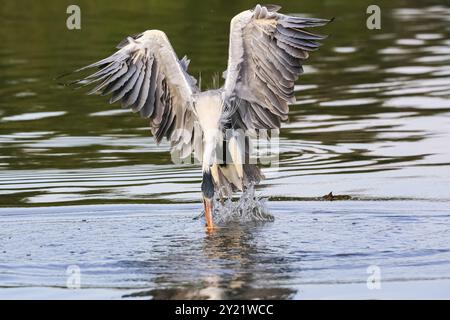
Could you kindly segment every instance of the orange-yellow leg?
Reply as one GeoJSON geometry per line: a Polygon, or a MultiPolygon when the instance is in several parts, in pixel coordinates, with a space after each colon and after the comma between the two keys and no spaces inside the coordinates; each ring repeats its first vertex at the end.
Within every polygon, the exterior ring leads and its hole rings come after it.
{"type": "Polygon", "coordinates": [[[210,199],[204,198],[203,201],[205,214],[206,226],[207,232],[211,232],[216,228],[213,222],[212,214],[213,212],[213,201],[210,199]]]}

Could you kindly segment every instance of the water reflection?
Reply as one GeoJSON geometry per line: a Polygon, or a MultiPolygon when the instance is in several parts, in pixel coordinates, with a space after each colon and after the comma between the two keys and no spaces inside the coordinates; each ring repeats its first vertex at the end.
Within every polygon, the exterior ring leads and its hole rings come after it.
{"type": "Polygon", "coordinates": [[[124,298],[130,298],[143,297],[155,299],[286,299],[292,297],[297,291],[287,287],[282,287],[268,284],[261,286],[260,280],[262,276],[274,279],[280,277],[280,272],[288,272],[289,265],[283,264],[282,269],[273,268],[270,262],[260,259],[262,253],[269,251],[269,249],[257,243],[257,238],[263,234],[262,225],[241,225],[237,224],[218,229],[216,233],[206,235],[200,248],[200,254],[196,256],[197,261],[182,261],[183,268],[180,268],[180,260],[172,261],[171,257],[166,261],[159,261],[159,263],[167,265],[174,270],[153,279],[156,289],[145,290],[125,295],[124,298]]]}
{"type": "Polygon", "coordinates": [[[198,167],[172,165],[165,142],[158,146],[152,141],[146,121],[115,106],[105,105],[104,98],[68,91],[53,80],[55,76],[104,57],[126,35],[152,28],[165,30],[179,56],[189,54],[193,76],[201,73],[205,87],[215,74],[224,71],[226,63],[229,20],[235,13],[254,5],[253,1],[164,1],[130,1],[125,8],[119,0],[77,1],[84,14],[82,32],[68,32],[64,25],[65,3],[53,0],[27,1],[27,10],[23,10],[23,1],[2,0],[0,38],[0,206],[9,207],[0,209],[0,281],[2,286],[21,288],[28,294],[31,287],[47,292],[65,287],[67,264],[77,264],[83,269],[83,288],[118,292],[126,297],[165,298],[283,299],[303,297],[302,289],[308,285],[334,285],[343,283],[361,285],[366,293],[367,266],[380,263],[385,285],[379,294],[384,294],[390,281],[448,280],[450,253],[449,242],[450,128],[450,6],[431,6],[427,0],[380,2],[383,14],[382,31],[370,31],[365,28],[366,10],[371,1],[283,1],[284,11],[336,18],[330,29],[331,36],[305,67],[305,72],[296,87],[297,103],[290,108],[290,118],[281,131],[279,167],[264,168],[267,177],[258,192],[270,198],[269,205],[276,222],[264,225],[231,226],[205,238],[202,222],[192,220],[200,211],[200,171],[198,167]],[[331,191],[335,194],[349,194],[355,200],[386,200],[382,201],[311,202],[286,200],[314,200],[331,191]]]}
{"type": "MultiPolygon", "coordinates": [[[[114,296],[160,299],[166,298],[281,299],[306,297],[311,286],[326,297],[329,290],[340,289],[343,296],[356,297],[361,293],[366,294],[367,267],[375,264],[382,268],[384,290],[377,290],[378,298],[386,297],[386,289],[393,280],[406,284],[427,280],[441,280],[449,278],[450,251],[449,202],[417,201],[349,201],[343,202],[295,201],[289,202],[272,202],[270,208],[276,219],[272,223],[233,225],[219,230],[216,234],[205,236],[203,221],[193,220],[199,204],[107,205],[19,208],[0,208],[0,281],[2,285],[0,296],[14,297],[15,291],[6,288],[20,288],[18,292],[38,298],[54,297],[86,297],[91,289],[100,291],[98,298],[114,296]],[[75,264],[82,270],[82,290],[55,290],[65,287],[67,279],[66,267],[75,264]],[[358,287],[356,292],[346,284],[358,287]],[[39,293],[29,288],[40,288],[39,293]]],[[[444,283],[439,288],[447,296],[444,283]]],[[[395,297],[402,297],[402,292],[397,292],[395,297]]]]}

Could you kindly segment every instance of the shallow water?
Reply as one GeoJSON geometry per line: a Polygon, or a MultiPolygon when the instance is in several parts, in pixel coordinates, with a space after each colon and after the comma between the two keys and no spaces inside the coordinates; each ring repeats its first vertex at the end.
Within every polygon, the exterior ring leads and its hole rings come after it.
{"type": "Polygon", "coordinates": [[[324,295],[329,295],[340,288],[354,288],[350,290],[342,289],[347,296],[355,298],[360,293],[371,298],[400,297],[412,294],[401,288],[406,282],[411,286],[423,281],[433,281],[446,286],[447,290],[437,295],[435,289],[416,293],[416,297],[450,297],[448,268],[450,261],[450,227],[449,205],[433,202],[391,201],[388,210],[382,201],[328,202],[304,201],[299,202],[273,202],[269,208],[277,216],[273,223],[233,224],[221,228],[214,234],[205,236],[203,221],[193,220],[193,213],[201,208],[197,204],[77,206],[19,209],[0,209],[3,260],[0,264],[1,297],[12,297],[29,294],[38,288],[43,289],[40,296],[49,297],[56,296],[66,285],[67,278],[66,269],[69,265],[79,266],[81,273],[80,283],[82,290],[65,290],[60,297],[74,297],[119,298],[212,298],[216,299],[245,298],[253,299],[270,298],[307,298],[322,286],[324,295]],[[382,286],[380,290],[367,290],[367,268],[374,265],[381,269],[382,286]]]}
{"type": "MultiPolygon", "coordinates": [[[[449,276],[448,225],[450,173],[450,5],[444,1],[379,1],[382,11],[382,31],[373,31],[365,29],[366,9],[371,1],[321,3],[317,1],[287,1],[284,12],[302,12],[312,16],[337,18],[323,33],[332,34],[320,50],[312,55],[297,86],[297,104],[292,106],[289,121],[281,131],[280,159],[276,166],[264,169],[267,178],[258,189],[258,194],[269,198],[269,208],[276,221],[272,223],[225,228],[215,236],[205,238],[200,221],[191,221],[200,212],[199,197],[200,171],[197,166],[172,165],[165,142],[158,146],[152,141],[145,121],[115,106],[108,106],[103,97],[89,96],[64,88],[52,80],[55,76],[106,56],[123,37],[150,28],[164,29],[179,55],[188,54],[192,61],[190,69],[194,76],[202,75],[203,88],[212,86],[212,77],[226,68],[229,20],[236,12],[253,6],[254,2],[234,3],[178,1],[174,2],[131,1],[124,9],[118,1],[78,1],[82,11],[82,31],[68,31],[65,26],[66,5],[58,1],[46,0],[33,3],[7,0],[2,3],[0,37],[0,188],[1,223],[0,228],[0,287],[13,287],[0,292],[0,296],[17,295],[39,296],[43,291],[50,296],[65,284],[65,268],[71,264],[81,265],[84,286],[92,289],[92,297],[121,297],[127,294],[149,297],[280,297],[301,298],[304,286],[321,283],[328,285],[343,283],[363,286],[358,295],[371,298],[374,293],[365,288],[366,268],[372,264],[380,265],[384,280],[411,283],[423,280],[434,289],[439,289],[449,276]],[[353,202],[313,202],[331,191],[335,194],[350,195],[353,202]]],[[[55,296],[75,296],[76,292],[61,289],[55,296]]],[[[395,285],[391,293],[408,295],[409,289],[395,291],[395,285]]],[[[390,297],[389,292],[381,290],[376,297],[390,297]]],[[[344,297],[349,291],[345,289],[336,297],[344,297]]],[[[305,296],[314,296],[315,286],[305,296]]]]}

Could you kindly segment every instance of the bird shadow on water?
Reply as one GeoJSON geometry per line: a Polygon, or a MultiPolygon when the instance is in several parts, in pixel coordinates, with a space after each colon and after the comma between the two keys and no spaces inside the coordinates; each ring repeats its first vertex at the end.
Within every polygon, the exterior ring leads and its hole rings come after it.
{"type": "MultiPolygon", "coordinates": [[[[273,263],[270,250],[262,243],[258,241],[259,235],[269,224],[258,222],[244,223],[230,222],[226,226],[220,227],[213,233],[205,235],[202,241],[194,240],[197,244],[196,248],[186,248],[190,253],[185,253],[185,257],[180,259],[178,267],[174,272],[156,275],[153,279],[154,288],[137,292],[124,296],[124,298],[177,299],[290,299],[297,291],[289,288],[268,283],[263,279],[275,279],[280,277],[280,270],[273,263]]],[[[158,261],[163,264],[174,265],[174,256],[167,256],[168,261],[158,261]]],[[[289,265],[283,264],[280,268],[287,269],[289,265]]]]}

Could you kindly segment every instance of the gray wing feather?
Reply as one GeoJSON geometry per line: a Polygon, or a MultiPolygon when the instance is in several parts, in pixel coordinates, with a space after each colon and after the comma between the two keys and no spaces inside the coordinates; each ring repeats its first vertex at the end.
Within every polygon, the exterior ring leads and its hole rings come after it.
{"type": "Polygon", "coordinates": [[[237,105],[235,114],[231,116],[234,127],[242,127],[246,129],[279,128],[281,121],[288,120],[289,104],[295,102],[294,89],[295,82],[303,71],[302,64],[309,57],[309,53],[318,49],[326,36],[314,34],[303,29],[326,25],[330,20],[301,17],[277,13],[278,7],[257,5],[253,10],[244,11],[232,19],[231,26],[229,58],[224,89],[225,101],[228,105],[237,105]]]}
{"type": "Polygon", "coordinates": [[[153,59],[148,59],[146,66],[146,70],[142,85],[139,94],[138,98],[133,107],[133,108],[136,112],[141,111],[147,100],[148,95],[149,91],[150,82],[152,69],[153,59]]]}
{"type": "MultiPolygon", "coordinates": [[[[122,76],[109,84],[105,89],[102,94],[104,95],[108,95],[116,91],[122,87],[131,77],[135,72],[136,71],[136,67],[134,64],[130,66],[127,65],[127,72],[122,76]]],[[[111,98],[110,103],[112,103],[112,99],[111,98]]]]}
{"type": "Polygon", "coordinates": [[[150,84],[146,102],[141,110],[141,116],[145,118],[150,118],[153,114],[155,102],[156,90],[156,84],[158,73],[158,62],[154,60],[153,60],[151,73],[150,76],[150,84]]]}
{"type": "Polygon", "coordinates": [[[111,98],[110,103],[114,103],[124,98],[128,92],[132,89],[140,73],[140,68],[143,64],[138,62],[138,63],[130,65],[130,68],[134,68],[132,76],[126,81],[124,85],[114,92],[111,98]]]}
{"type": "Polygon", "coordinates": [[[179,60],[176,56],[165,34],[157,30],[151,30],[140,34],[128,37],[117,46],[120,50],[106,58],[77,70],[77,72],[92,68],[100,69],[80,80],[74,82],[83,86],[98,83],[89,93],[100,93],[104,95],[112,94],[109,103],[114,103],[120,101],[123,108],[129,108],[133,111],[150,120],[151,130],[158,144],[165,137],[170,141],[173,148],[177,143],[190,144],[193,138],[193,126],[195,114],[193,107],[194,95],[197,91],[196,80],[186,72],[190,61],[185,57],[179,60]],[[187,135],[181,135],[176,129],[184,129],[187,135]]]}
{"type": "Polygon", "coordinates": [[[126,67],[124,65],[122,68],[118,67],[114,69],[109,73],[102,76],[98,78],[93,80],[93,82],[96,82],[105,79],[105,80],[88,92],[88,94],[92,94],[96,93],[104,88],[111,83],[118,74],[120,75],[126,67]]]}
{"type": "Polygon", "coordinates": [[[143,82],[146,71],[146,66],[147,62],[145,60],[144,62],[138,61],[139,67],[138,65],[138,70],[135,75],[139,75],[137,77],[133,77],[137,80],[132,84],[132,88],[122,100],[122,107],[127,108],[132,108],[134,113],[140,110],[135,110],[133,106],[137,99],[143,82]]]}

